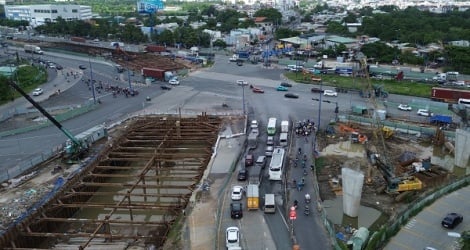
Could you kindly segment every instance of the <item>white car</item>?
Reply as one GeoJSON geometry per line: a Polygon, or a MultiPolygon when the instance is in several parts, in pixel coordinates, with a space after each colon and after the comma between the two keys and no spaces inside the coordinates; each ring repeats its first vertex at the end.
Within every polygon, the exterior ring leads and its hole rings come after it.
{"type": "Polygon", "coordinates": [[[244,80],[237,80],[237,84],[242,86],[245,85],[245,86],[248,85],[248,82],[244,80]]]}
{"type": "Polygon", "coordinates": [[[169,82],[170,85],[179,85],[179,81],[175,79],[171,79],[169,82]]]}
{"type": "Polygon", "coordinates": [[[237,227],[228,227],[226,230],[226,245],[227,249],[230,249],[232,247],[239,247],[240,245],[240,239],[239,228],[237,227]]]}
{"type": "Polygon", "coordinates": [[[42,94],[43,94],[43,89],[39,88],[37,88],[33,91],[32,95],[33,93],[33,96],[38,96],[42,94]]]}
{"type": "Polygon", "coordinates": [[[398,107],[399,110],[408,111],[412,111],[412,107],[408,105],[404,104],[399,104],[398,107]]]}
{"type": "Polygon", "coordinates": [[[337,97],[338,95],[339,94],[335,91],[331,90],[324,90],[323,95],[326,96],[330,96],[337,97]]]}
{"type": "Polygon", "coordinates": [[[253,129],[254,128],[258,128],[258,124],[257,120],[252,120],[251,123],[250,127],[253,129]]]}
{"type": "Polygon", "coordinates": [[[425,109],[419,109],[418,108],[417,115],[424,116],[433,116],[433,112],[432,114],[429,110],[425,109]]]}
{"type": "Polygon", "coordinates": [[[243,187],[241,186],[234,186],[232,189],[231,199],[234,201],[237,201],[242,199],[243,193],[243,187]]]}

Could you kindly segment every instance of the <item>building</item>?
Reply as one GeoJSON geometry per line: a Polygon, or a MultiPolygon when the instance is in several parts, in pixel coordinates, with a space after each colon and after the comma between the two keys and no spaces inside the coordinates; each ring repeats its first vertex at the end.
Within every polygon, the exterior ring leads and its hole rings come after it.
{"type": "Polygon", "coordinates": [[[78,20],[88,20],[92,18],[91,6],[65,4],[63,5],[44,4],[42,5],[5,5],[5,18],[13,20],[24,20],[29,21],[30,25],[34,27],[42,25],[48,22],[54,22],[59,17],[60,17],[67,21],[78,20]]]}

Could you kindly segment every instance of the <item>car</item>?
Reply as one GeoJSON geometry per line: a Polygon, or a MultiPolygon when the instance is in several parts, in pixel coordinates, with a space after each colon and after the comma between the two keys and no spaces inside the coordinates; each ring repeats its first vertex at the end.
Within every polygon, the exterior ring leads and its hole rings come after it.
{"type": "Polygon", "coordinates": [[[298,99],[299,97],[299,95],[291,93],[288,93],[283,96],[287,98],[291,98],[298,99]]]}
{"type": "Polygon", "coordinates": [[[56,65],[56,69],[58,70],[62,70],[63,68],[64,67],[60,65],[56,65]]]}
{"type": "Polygon", "coordinates": [[[234,186],[232,189],[231,198],[233,201],[237,201],[242,199],[243,193],[243,187],[241,186],[234,186]]]}
{"type": "Polygon", "coordinates": [[[275,89],[278,91],[288,91],[288,88],[283,86],[279,86],[275,89]]]}
{"type": "Polygon", "coordinates": [[[170,85],[179,85],[179,81],[175,79],[171,79],[169,82],[170,85]]]}
{"type": "Polygon", "coordinates": [[[412,107],[408,105],[404,104],[399,104],[398,107],[399,110],[408,111],[412,111],[412,107]]]}
{"type": "Polygon", "coordinates": [[[171,90],[171,87],[170,86],[162,85],[161,88],[163,90],[171,90]]]}
{"type": "Polygon", "coordinates": [[[289,83],[285,82],[281,82],[280,85],[280,86],[287,87],[292,87],[293,85],[289,83]]]}
{"type": "Polygon", "coordinates": [[[446,228],[453,229],[463,221],[463,216],[460,214],[453,212],[452,213],[448,213],[443,220],[442,219],[441,225],[446,228]]]}
{"type": "Polygon", "coordinates": [[[258,128],[258,121],[256,120],[252,120],[250,126],[250,128],[254,129],[252,128],[258,128]]]}
{"type": "Polygon", "coordinates": [[[330,96],[337,97],[338,95],[339,94],[335,91],[331,90],[324,90],[323,93],[324,96],[330,96]]]}
{"type": "Polygon", "coordinates": [[[419,109],[418,108],[417,115],[424,116],[433,116],[433,112],[432,114],[429,110],[425,109],[419,109]]]}
{"type": "Polygon", "coordinates": [[[267,139],[267,145],[269,146],[273,146],[274,144],[274,137],[272,136],[268,136],[267,139]]]}
{"type": "Polygon", "coordinates": [[[243,61],[237,60],[236,65],[239,66],[243,66],[243,61]]]}
{"type": "Polygon", "coordinates": [[[245,157],[245,166],[252,166],[254,162],[254,156],[251,154],[247,154],[245,157]]]}
{"type": "Polygon", "coordinates": [[[239,219],[243,217],[243,214],[242,203],[236,202],[234,202],[230,204],[231,218],[235,219],[239,219]]]}
{"type": "Polygon", "coordinates": [[[88,68],[84,65],[79,65],[79,69],[80,69],[84,70],[88,68]]]}
{"type": "Polygon", "coordinates": [[[241,86],[245,86],[248,85],[248,82],[244,80],[237,80],[237,84],[241,86]]]}
{"type": "Polygon", "coordinates": [[[272,156],[274,150],[274,147],[272,146],[267,146],[265,152],[265,156],[269,157],[273,157],[272,156]]]}
{"type": "Polygon", "coordinates": [[[316,87],[312,87],[311,90],[312,93],[323,93],[323,89],[322,91],[321,89],[316,87]]]}
{"type": "Polygon", "coordinates": [[[262,169],[264,169],[266,165],[266,156],[258,156],[257,160],[255,161],[255,165],[260,166],[261,166],[262,169]]]}
{"type": "Polygon", "coordinates": [[[52,62],[49,62],[47,65],[47,67],[52,68],[56,68],[56,64],[52,62]]]}
{"type": "Polygon", "coordinates": [[[255,93],[264,93],[264,90],[260,88],[256,87],[255,87],[251,90],[255,93]]]}
{"type": "Polygon", "coordinates": [[[246,181],[248,174],[248,173],[247,169],[243,169],[239,170],[237,178],[238,181],[246,181]]]}
{"type": "Polygon", "coordinates": [[[237,227],[228,227],[226,230],[226,245],[227,249],[229,249],[235,247],[240,247],[240,235],[239,228],[237,227]]]}
{"type": "Polygon", "coordinates": [[[37,88],[32,92],[33,96],[38,96],[43,94],[43,89],[39,88],[37,88]]]}

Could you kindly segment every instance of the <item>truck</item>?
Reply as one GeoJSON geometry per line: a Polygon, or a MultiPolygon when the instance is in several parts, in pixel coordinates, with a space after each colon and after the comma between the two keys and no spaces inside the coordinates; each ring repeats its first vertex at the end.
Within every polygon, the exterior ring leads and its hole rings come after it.
{"type": "Polygon", "coordinates": [[[155,53],[167,52],[167,50],[165,46],[150,44],[148,45],[146,45],[145,50],[147,52],[157,52],[155,53]]]}
{"type": "Polygon", "coordinates": [[[86,39],[81,37],[71,37],[70,40],[74,42],[85,43],[86,43],[86,39]]]}
{"type": "Polygon", "coordinates": [[[253,149],[255,149],[257,146],[257,139],[259,134],[257,129],[255,130],[253,130],[249,133],[248,138],[248,148],[253,149]]]}
{"type": "Polygon", "coordinates": [[[250,184],[247,187],[246,195],[247,197],[247,206],[248,210],[258,210],[259,208],[259,189],[258,185],[250,184]]]}
{"type": "Polygon", "coordinates": [[[433,87],[431,91],[431,98],[433,101],[437,101],[455,104],[457,104],[459,99],[470,99],[470,90],[459,89],[455,89],[438,87],[433,87]]]}
{"type": "Polygon", "coordinates": [[[143,69],[142,67],[142,76],[145,77],[151,77],[157,80],[164,81],[165,79],[165,74],[166,70],[153,68],[148,68],[144,67],[143,69]]]}
{"type": "Polygon", "coordinates": [[[288,133],[289,131],[289,122],[287,120],[283,120],[282,122],[281,120],[281,133],[288,133]]]}
{"type": "Polygon", "coordinates": [[[249,172],[248,180],[248,184],[260,186],[260,183],[261,185],[263,175],[262,174],[262,166],[257,165],[253,165],[255,166],[252,166],[249,172]]]}
{"type": "Polygon", "coordinates": [[[246,61],[248,60],[250,56],[250,52],[246,51],[239,51],[236,53],[237,57],[237,61],[240,60],[246,61]]]}
{"type": "Polygon", "coordinates": [[[43,52],[39,46],[27,44],[25,46],[24,44],[24,49],[26,53],[28,53],[41,54],[42,56],[43,52]]]}
{"type": "Polygon", "coordinates": [[[456,81],[458,80],[459,72],[455,72],[449,71],[451,72],[441,73],[437,73],[433,78],[432,77],[433,81],[441,82],[452,81],[456,81]]]}

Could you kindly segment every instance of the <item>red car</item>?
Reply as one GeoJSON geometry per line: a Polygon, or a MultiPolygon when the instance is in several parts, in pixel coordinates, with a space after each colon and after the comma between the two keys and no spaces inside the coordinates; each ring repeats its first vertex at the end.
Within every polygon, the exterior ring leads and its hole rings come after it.
{"type": "Polygon", "coordinates": [[[251,90],[255,93],[264,93],[264,90],[263,90],[259,88],[255,87],[251,90]]]}

